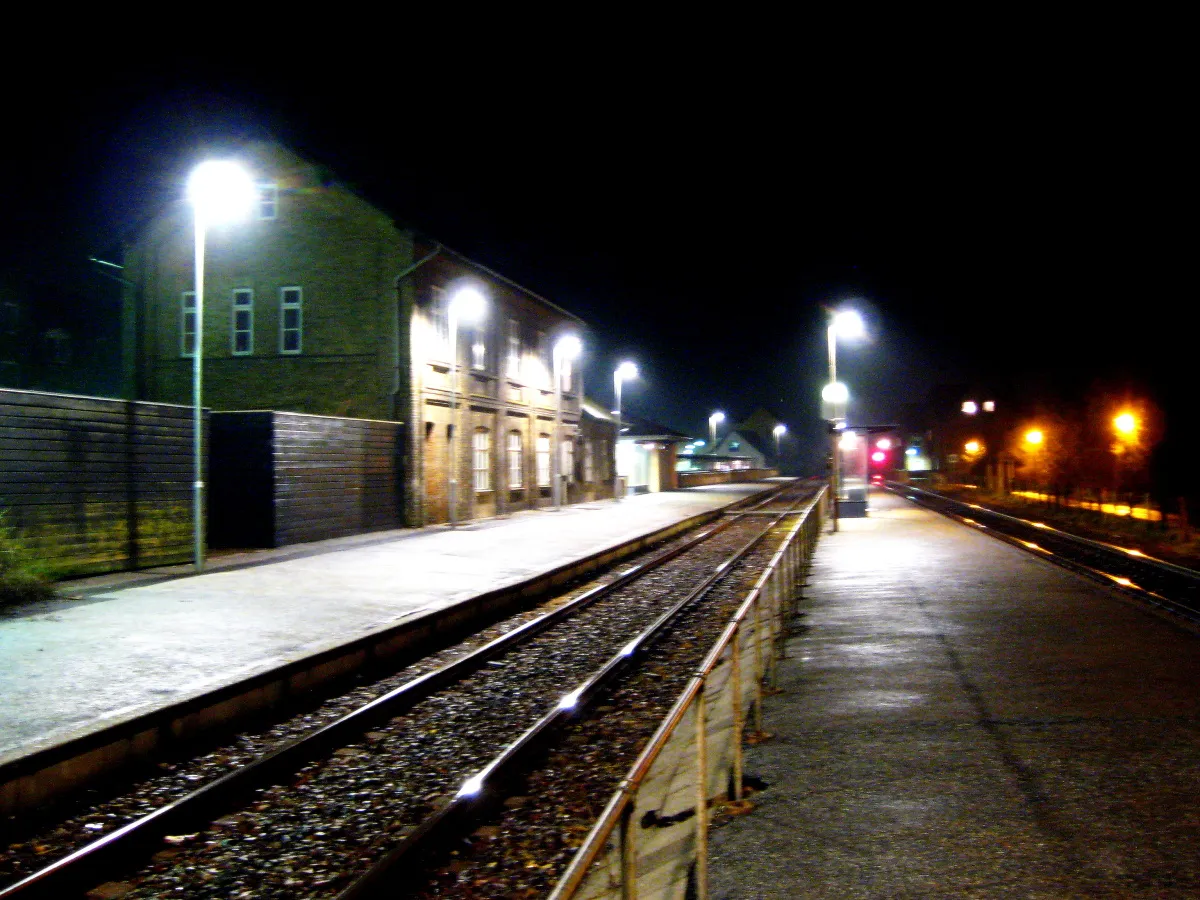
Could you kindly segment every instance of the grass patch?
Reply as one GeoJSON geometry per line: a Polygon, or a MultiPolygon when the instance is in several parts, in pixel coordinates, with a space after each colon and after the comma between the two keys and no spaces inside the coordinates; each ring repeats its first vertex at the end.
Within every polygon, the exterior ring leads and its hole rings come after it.
{"type": "Polygon", "coordinates": [[[0,512],[0,607],[51,599],[55,596],[54,585],[40,564],[16,531],[5,520],[5,513],[0,512]]]}

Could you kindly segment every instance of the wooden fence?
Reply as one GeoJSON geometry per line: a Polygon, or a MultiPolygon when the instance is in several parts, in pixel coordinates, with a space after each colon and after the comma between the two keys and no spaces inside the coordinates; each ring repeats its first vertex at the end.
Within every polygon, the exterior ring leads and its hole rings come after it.
{"type": "Polygon", "coordinates": [[[260,412],[217,412],[212,414],[209,539],[213,547],[275,547],[404,526],[402,463],[403,426],[396,422],[340,418],[264,410],[260,412]]]}
{"type": "Polygon", "coordinates": [[[4,389],[0,389],[0,505],[6,526],[13,529],[54,576],[78,575],[184,562],[191,558],[192,411],[189,407],[4,389]]]}

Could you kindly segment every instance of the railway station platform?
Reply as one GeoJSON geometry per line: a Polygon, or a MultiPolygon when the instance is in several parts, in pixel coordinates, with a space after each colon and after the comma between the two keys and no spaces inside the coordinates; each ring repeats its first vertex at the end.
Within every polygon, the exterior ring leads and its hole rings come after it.
{"type": "Polygon", "coordinates": [[[766,701],[764,727],[774,738],[747,750],[745,771],[769,784],[753,798],[756,809],[715,829],[710,836],[709,896],[717,900],[780,898],[1189,897],[1200,895],[1200,808],[1194,794],[1200,755],[1200,636],[1116,591],[882,491],[872,495],[870,517],[844,520],[817,545],[799,620],[779,672],[780,693],[766,701]]]}
{"type": "Polygon", "coordinates": [[[190,566],[102,576],[60,586],[70,599],[0,612],[0,766],[266,672],[495,590],[515,585],[706,512],[725,508],[767,488],[760,483],[717,485],[523,513],[508,518],[476,521],[453,529],[442,526],[388,532],[211,558],[204,574],[195,575],[190,566]]]}

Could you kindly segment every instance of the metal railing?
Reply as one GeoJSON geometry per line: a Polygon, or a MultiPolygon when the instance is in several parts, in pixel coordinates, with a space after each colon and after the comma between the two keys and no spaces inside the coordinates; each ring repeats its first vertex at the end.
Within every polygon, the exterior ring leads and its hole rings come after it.
{"type": "Polygon", "coordinates": [[[723,798],[739,804],[743,800],[742,748],[747,735],[761,735],[764,690],[774,681],[778,660],[784,654],[787,621],[796,613],[806,567],[827,516],[828,490],[824,488],[796,519],[775,554],[605,808],[552,893],[549,900],[630,900],[691,895],[701,900],[708,898],[707,855],[710,804],[723,798]]]}

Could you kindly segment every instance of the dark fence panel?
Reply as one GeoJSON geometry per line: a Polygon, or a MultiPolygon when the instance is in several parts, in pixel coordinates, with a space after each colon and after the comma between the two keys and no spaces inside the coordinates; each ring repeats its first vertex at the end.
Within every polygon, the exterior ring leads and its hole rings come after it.
{"type": "Polygon", "coordinates": [[[5,512],[4,522],[15,529],[55,576],[79,575],[185,562],[191,559],[192,411],[189,407],[0,389],[0,509],[5,512]]]}
{"type": "Polygon", "coordinates": [[[212,481],[210,541],[214,547],[279,546],[403,527],[401,460],[404,426],[394,422],[340,418],[282,412],[213,413],[212,481]]]}

